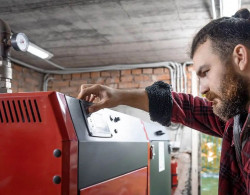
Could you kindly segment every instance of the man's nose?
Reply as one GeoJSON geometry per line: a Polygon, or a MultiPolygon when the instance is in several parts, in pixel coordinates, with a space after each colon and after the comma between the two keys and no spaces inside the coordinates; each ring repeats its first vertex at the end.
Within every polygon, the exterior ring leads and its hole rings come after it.
{"type": "Polygon", "coordinates": [[[206,82],[202,82],[200,79],[200,90],[201,94],[205,94],[210,90],[208,84],[207,86],[206,82]]]}

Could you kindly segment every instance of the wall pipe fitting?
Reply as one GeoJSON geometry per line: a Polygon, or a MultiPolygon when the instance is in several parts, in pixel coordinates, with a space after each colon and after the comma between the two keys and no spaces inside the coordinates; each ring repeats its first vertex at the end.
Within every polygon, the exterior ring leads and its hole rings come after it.
{"type": "Polygon", "coordinates": [[[0,18],[0,93],[10,93],[12,92],[11,88],[12,72],[11,63],[9,59],[8,58],[10,54],[10,50],[11,44],[10,40],[11,34],[11,30],[8,24],[2,20],[0,18]]]}

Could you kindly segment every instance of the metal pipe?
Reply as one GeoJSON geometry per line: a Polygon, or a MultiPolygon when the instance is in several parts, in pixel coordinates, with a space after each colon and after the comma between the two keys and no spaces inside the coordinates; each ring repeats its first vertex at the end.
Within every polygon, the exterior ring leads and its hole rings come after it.
{"type": "Polygon", "coordinates": [[[182,65],[179,63],[175,63],[177,66],[177,78],[178,82],[179,90],[178,92],[182,92],[182,65]]]}
{"type": "Polygon", "coordinates": [[[181,74],[180,72],[181,76],[181,80],[180,78],[181,84],[181,93],[185,92],[184,91],[184,88],[183,83],[184,75],[183,71],[182,64],[180,64],[180,70],[181,74]]]}
{"type": "Polygon", "coordinates": [[[149,68],[164,67],[169,69],[170,71],[171,86],[172,84],[174,91],[175,89],[175,74],[173,73],[177,72],[170,66],[170,62],[163,62],[147,64],[143,64],[127,65],[114,65],[102,67],[80,68],[64,68],[64,70],[47,70],[36,67],[27,63],[21,61],[14,58],[9,57],[10,60],[27,68],[29,68],[41,73],[46,74],[68,74],[84,72],[94,72],[99,71],[118,70],[134,69],[139,68],[149,68]]]}
{"type": "Polygon", "coordinates": [[[180,91],[179,86],[179,74],[178,65],[175,63],[174,63],[176,67],[176,81],[177,91],[175,92],[179,92],[180,91]]]}
{"type": "MultiPolygon", "coordinates": [[[[102,67],[97,67],[77,68],[64,68],[64,70],[47,70],[36,67],[27,63],[21,61],[14,58],[9,57],[10,60],[27,68],[29,68],[41,73],[46,74],[70,74],[84,72],[93,72],[100,71],[119,70],[133,69],[140,68],[149,68],[164,67],[169,69],[170,70],[171,84],[174,91],[178,91],[176,89],[176,73],[177,75],[176,65],[172,62],[164,62],[154,63],[144,64],[126,65],[128,64],[122,65],[114,65],[102,67]]],[[[186,65],[188,64],[192,64],[192,62],[187,62],[183,64],[184,82],[185,83],[184,92],[186,92],[187,85],[186,84],[187,80],[185,70],[186,65]]]]}
{"type": "Polygon", "coordinates": [[[178,67],[177,66],[173,61],[173,65],[175,66],[175,76],[176,88],[176,92],[180,92],[179,91],[178,83],[179,85],[178,78],[178,67]]]}
{"type": "Polygon", "coordinates": [[[177,67],[177,78],[178,92],[181,92],[181,64],[177,63],[175,63],[177,67]]]}
{"type": "Polygon", "coordinates": [[[187,93],[187,82],[186,69],[186,65],[188,64],[184,63],[182,67],[183,69],[184,85],[184,93],[187,93]]]}
{"type": "Polygon", "coordinates": [[[45,74],[44,78],[43,79],[43,91],[48,91],[44,89],[48,88],[47,87],[46,88],[45,83],[47,79],[49,76],[49,74],[45,74]]]}
{"type": "Polygon", "coordinates": [[[45,74],[47,73],[52,74],[70,74],[82,72],[92,72],[114,70],[124,70],[129,69],[144,68],[148,68],[165,67],[169,69],[170,69],[170,75],[173,70],[169,65],[169,62],[161,62],[157,63],[141,64],[129,65],[125,64],[117,65],[113,65],[101,67],[96,67],[78,68],[64,68],[64,70],[47,70],[36,67],[27,63],[21,61],[14,58],[9,57],[10,60],[14,62],[23,66],[45,74]]]}
{"type": "Polygon", "coordinates": [[[10,61],[14,62],[23,66],[27,68],[29,68],[41,73],[46,74],[47,73],[46,70],[42,69],[26,63],[11,57],[8,57],[10,61]]]}
{"type": "Polygon", "coordinates": [[[189,65],[193,64],[193,62],[185,62],[183,65],[184,81],[184,85],[185,85],[184,89],[184,93],[187,93],[187,81],[186,70],[186,66],[189,65]]]}
{"type": "Polygon", "coordinates": [[[223,17],[223,5],[222,0],[220,0],[220,17],[223,17]]]}
{"type": "Polygon", "coordinates": [[[176,91],[177,91],[177,87],[176,82],[177,84],[176,76],[177,72],[175,63],[173,62],[169,62],[170,64],[173,68],[173,73],[174,71],[173,75],[173,79],[174,81],[172,87],[173,85],[173,90],[176,91]]]}
{"type": "Polygon", "coordinates": [[[216,11],[215,2],[214,0],[211,0],[212,7],[212,11],[213,19],[216,19],[217,17],[216,11]]]}
{"type": "Polygon", "coordinates": [[[49,76],[51,75],[47,73],[44,77],[43,84],[43,91],[47,91],[48,85],[48,83],[49,81],[54,79],[54,78],[49,76]]]}
{"type": "Polygon", "coordinates": [[[10,45],[11,30],[8,24],[2,20],[0,18],[0,93],[10,93],[12,92],[11,88],[12,72],[11,63],[8,57],[10,55],[10,51],[11,43],[10,45]]]}
{"type": "Polygon", "coordinates": [[[46,62],[53,66],[62,70],[66,69],[64,68],[66,67],[63,67],[49,60],[47,60],[45,59],[46,62]]]}
{"type": "Polygon", "coordinates": [[[165,68],[167,68],[171,71],[170,72],[171,85],[173,85],[174,80],[173,79],[173,68],[171,66],[167,65],[165,65],[165,68]]]}

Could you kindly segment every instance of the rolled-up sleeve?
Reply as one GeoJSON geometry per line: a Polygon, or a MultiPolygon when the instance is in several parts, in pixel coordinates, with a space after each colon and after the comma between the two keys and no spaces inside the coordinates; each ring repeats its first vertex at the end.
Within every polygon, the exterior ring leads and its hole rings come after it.
{"type": "Polygon", "coordinates": [[[156,121],[165,126],[169,126],[171,123],[171,116],[173,104],[173,101],[171,93],[171,85],[168,84],[161,81],[157,81],[159,82],[156,82],[152,85],[146,88],[147,94],[148,92],[149,104],[149,111],[150,117],[152,121],[156,121]]]}
{"type": "Polygon", "coordinates": [[[225,124],[220,118],[213,113],[212,103],[207,101],[205,98],[195,97],[189,94],[179,93],[173,92],[170,85],[161,81],[159,81],[146,88],[148,94],[149,104],[149,111],[150,117],[152,121],[156,121],[165,126],[169,126],[172,122],[176,123],[180,123],[184,125],[192,128],[202,132],[208,134],[215,136],[222,137],[224,132],[225,124]]]}

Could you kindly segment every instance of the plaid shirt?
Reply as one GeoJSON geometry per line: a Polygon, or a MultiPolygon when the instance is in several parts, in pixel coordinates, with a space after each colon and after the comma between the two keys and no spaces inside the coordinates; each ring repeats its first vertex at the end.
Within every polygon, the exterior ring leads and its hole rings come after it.
{"type": "Polygon", "coordinates": [[[173,103],[171,121],[177,123],[181,123],[184,125],[202,132],[211,135],[223,138],[221,156],[219,178],[219,190],[218,188],[219,195],[238,194],[243,195],[250,194],[250,140],[249,136],[250,128],[250,106],[249,108],[247,117],[241,132],[241,140],[242,148],[241,152],[242,166],[237,161],[234,143],[233,140],[233,125],[234,121],[233,118],[227,121],[226,123],[219,119],[213,112],[212,103],[207,101],[205,98],[193,97],[192,95],[172,92],[173,103]]]}

